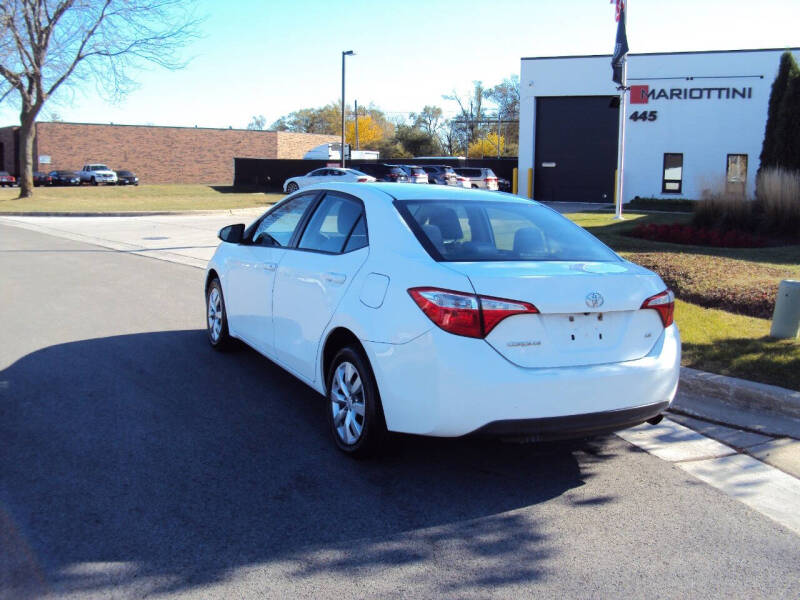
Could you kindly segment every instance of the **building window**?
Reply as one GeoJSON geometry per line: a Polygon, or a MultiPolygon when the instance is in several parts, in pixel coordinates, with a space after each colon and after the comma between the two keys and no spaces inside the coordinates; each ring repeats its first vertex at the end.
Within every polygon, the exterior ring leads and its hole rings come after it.
{"type": "Polygon", "coordinates": [[[682,177],[683,157],[683,153],[664,153],[662,188],[662,193],[673,193],[680,194],[682,190],[682,177]]]}
{"type": "Polygon", "coordinates": [[[748,156],[745,154],[727,154],[726,177],[726,192],[744,196],[746,185],[748,156]]]}

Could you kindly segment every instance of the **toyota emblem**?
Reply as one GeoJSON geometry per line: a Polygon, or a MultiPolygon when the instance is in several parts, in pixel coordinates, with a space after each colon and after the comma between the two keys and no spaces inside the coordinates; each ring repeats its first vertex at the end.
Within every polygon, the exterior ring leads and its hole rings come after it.
{"type": "Polygon", "coordinates": [[[590,308],[597,308],[603,305],[604,299],[602,295],[598,292],[592,292],[587,295],[585,300],[586,304],[590,308]]]}

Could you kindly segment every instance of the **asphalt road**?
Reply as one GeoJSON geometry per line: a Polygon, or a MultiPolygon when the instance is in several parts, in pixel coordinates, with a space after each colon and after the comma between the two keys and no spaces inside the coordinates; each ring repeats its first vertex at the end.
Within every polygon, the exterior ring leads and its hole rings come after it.
{"type": "Polygon", "coordinates": [[[327,437],[321,397],[250,349],[220,356],[208,347],[203,333],[202,270],[0,225],[0,598],[69,597],[326,598],[391,597],[613,597],[796,598],[800,596],[800,537],[675,467],[613,436],[589,442],[543,445],[516,445],[492,441],[403,438],[386,458],[358,463],[339,455],[327,437]]]}

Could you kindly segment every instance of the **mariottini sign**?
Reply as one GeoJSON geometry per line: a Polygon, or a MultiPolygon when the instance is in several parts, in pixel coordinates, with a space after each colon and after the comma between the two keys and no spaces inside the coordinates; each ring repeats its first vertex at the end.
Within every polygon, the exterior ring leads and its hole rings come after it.
{"type": "Polygon", "coordinates": [[[650,85],[630,85],[630,104],[646,104],[651,100],[723,100],[748,99],[752,98],[752,87],[702,87],[658,89],[650,89],[650,85]]]}

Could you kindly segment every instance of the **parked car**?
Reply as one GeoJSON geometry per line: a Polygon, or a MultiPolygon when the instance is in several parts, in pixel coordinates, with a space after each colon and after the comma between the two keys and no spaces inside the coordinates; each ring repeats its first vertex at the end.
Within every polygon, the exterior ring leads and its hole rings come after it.
{"type": "Polygon", "coordinates": [[[457,186],[457,176],[452,167],[445,165],[423,165],[422,168],[428,175],[428,180],[430,184],[446,185],[457,186]]]}
{"type": "Polygon", "coordinates": [[[347,168],[331,168],[325,167],[310,172],[303,176],[293,177],[286,180],[283,186],[283,191],[287,193],[292,193],[302,188],[319,183],[338,182],[350,182],[361,183],[374,182],[375,178],[365,173],[355,169],[347,168]]]}
{"type": "Polygon", "coordinates": [[[64,185],[80,185],[81,182],[80,177],[77,172],[66,170],[54,170],[49,173],[51,180],[51,185],[63,186],[64,185]]]}
{"type": "Polygon", "coordinates": [[[504,192],[512,192],[512,182],[507,179],[498,177],[497,182],[498,190],[504,192]]]}
{"type": "Polygon", "coordinates": [[[33,180],[34,186],[50,185],[52,183],[52,179],[48,173],[36,171],[33,174],[33,180]]]}
{"type": "Polygon", "coordinates": [[[562,215],[536,202],[510,195],[445,187],[378,183],[372,185],[326,184],[299,191],[275,205],[247,228],[242,223],[225,227],[218,234],[222,241],[206,267],[207,338],[214,349],[226,349],[234,338],[242,340],[326,397],[327,423],[336,446],[348,455],[363,456],[380,449],[389,431],[453,438],[471,433],[551,439],[596,435],[659,419],[674,398],[680,370],[680,337],[673,319],[674,297],[657,274],[626,260],[562,215]]]}
{"type": "Polygon", "coordinates": [[[82,167],[78,174],[82,183],[90,183],[93,185],[97,185],[101,183],[112,184],[117,184],[117,176],[115,172],[107,167],[105,164],[87,164],[82,167]]]}
{"type": "Polygon", "coordinates": [[[16,184],[16,180],[14,176],[10,175],[7,171],[0,171],[0,186],[4,187],[9,186],[13,186],[16,184]]]}
{"type": "Polygon", "coordinates": [[[116,172],[118,185],[139,185],[139,178],[132,172],[128,170],[118,170],[116,172]]]}
{"type": "Polygon", "coordinates": [[[413,165],[399,165],[400,167],[406,174],[410,183],[421,184],[428,184],[428,176],[422,167],[413,165]]]}
{"type": "Polygon", "coordinates": [[[380,163],[359,163],[358,169],[376,178],[377,181],[400,183],[408,182],[408,177],[405,171],[399,165],[380,163]]]}
{"type": "Polygon", "coordinates": [[[498,190],[498,181],[497,177],[491,169],[487,168],[465,167],[458,167],[453,170],[459,175],[469,178],[470,182],[470,187],[474,188],[485,189],[496,191],[498,190]]]}

